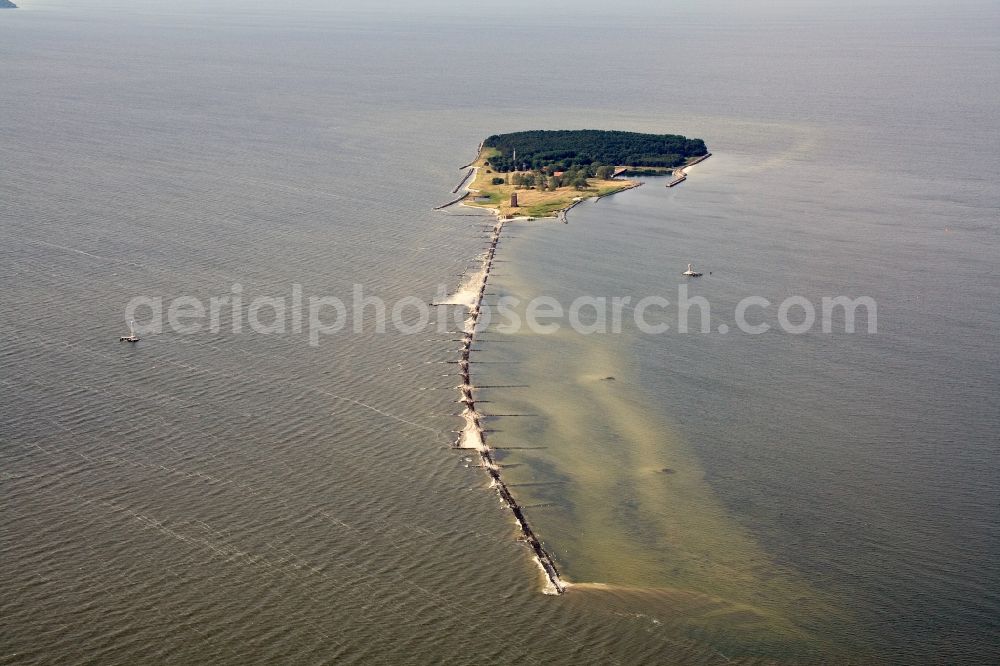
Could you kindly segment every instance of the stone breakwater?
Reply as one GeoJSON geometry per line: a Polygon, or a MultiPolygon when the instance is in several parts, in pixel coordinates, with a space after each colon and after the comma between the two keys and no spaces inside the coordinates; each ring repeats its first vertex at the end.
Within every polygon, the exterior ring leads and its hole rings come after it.
{"type": "Polygon", "coordinates": [[[521,507],[511,493],[501,474],[502,468],[497,463],[487,442],[487,434],[482,422],[482,415],[477,410],[475,395],[477,387],[473,385],[470,369],[472,347],[477,335],[476,329],[488,281],[494,264],[496,251],[505,222],[500,220],[494,225],[490,238],[490,244],[483,258],[481,271],[463,291],[473,290],[474,296],[468,306],[469,312],[465,324],[459,363],[461,381],[459,402],[465,406],[462,415],[465,420],[465,427],[459,434],[455,444],[456,448],[476,450],[480,459],[480,465],[491,478],[491,484],[496,490],[502,501],[512,512],[521,532],[520,540],[529,546],[537,563],[547,579],[546,591],[553,594],[561,594],[566,589],[553,560],[530,525],[521,507]]]}
{"type": "Polygon", "coordinates": [[[669,188],[676,186],[687,179],[687,175],[686,170],[691,167],[711,157],[711,153],[708,153],[692,161],[688,164],[675,170],[673,175],[675,176],[665,185],[669,188]]]}

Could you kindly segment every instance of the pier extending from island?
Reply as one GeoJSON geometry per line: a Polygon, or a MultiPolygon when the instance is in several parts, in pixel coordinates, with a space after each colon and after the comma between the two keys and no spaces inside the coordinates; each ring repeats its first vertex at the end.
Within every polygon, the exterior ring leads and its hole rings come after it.
{"type": "Polygon", "coordinates": [[[469,179],[475,172],[475,168],[469,168],[467,172],[460,182],[456,186],[452,191],[453,194],[458,192],[469,179]]]}
{"type": "Polygon", "coordinates": [[[704,154],[705,155],[692,160],[684,166],[679,168],[674,171],[674,176],[666,185],[667,188],[671,188],[679,184],[687,179],[687,175],[686,170],[691,167],[711,157],[711,153],[704,154]]]}
{"type": "Polygon", "coordinates": [[[465,428],[459,433],[455,443],[455,448],[475,450],[479,455],[481,467],[486,470],[502,502],[512,511],[521,533],[521,540],[531,548],[534,558],[547,579],[547,591],[554,594],[564,593],[566,587],[553,560],[530,525],[522,509],[501,476],[501,468],[493,457],[492,450],[487,443],[487,432],[482,423],[482,416],[477,409],[475,395],[478,388],[473,384],[470,369],[472,347],[478,333],[477,326],[489,278],[494,264],[496,251],[505,223],[502,219],[497,221],[491,233],[489,246],[483,258],[481,272],[465,289],[474,291],[474,297],[470,305],[461,346],[459,363],[461,381],[459,402],[465,406],[462,415],[466,422],[465,428]]]}

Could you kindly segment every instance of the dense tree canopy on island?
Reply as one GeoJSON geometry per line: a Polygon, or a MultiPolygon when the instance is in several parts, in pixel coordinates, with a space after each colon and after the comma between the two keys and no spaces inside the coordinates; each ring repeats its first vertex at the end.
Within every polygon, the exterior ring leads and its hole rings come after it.
{"type": "Polygon", "coordinates": [[[596,130],[534,130],[489,136],[484,143],[484,148],[495,148],[500,154],[489,157],[488,163],[496,171],[500,172],[581,168],[597,164],[642,167],[675,167],[684,163],[686,159],[708,154],[703,139],[691,139],[678,135],[596,130]],[[513,164],[515,149],[517,164],[513,164]]]}

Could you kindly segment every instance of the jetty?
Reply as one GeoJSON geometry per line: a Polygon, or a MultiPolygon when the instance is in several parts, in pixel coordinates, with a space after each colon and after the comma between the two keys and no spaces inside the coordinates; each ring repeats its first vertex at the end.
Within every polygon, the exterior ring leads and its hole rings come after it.
{"type": "Polygon", "coordinates": [[[475,172],[475,168],[469,168],[466,174],[458,184],[452,191],[453,194],[458,192],[462,187],[469,179],[475,172]]]}
{"type": "Polygon", "coordinates": [[[476,154],[476,158],[475,158],[469,163],[459,168],[464,169],[473,166],[480,156],[485,143],[485,139],[480,142],[477,148],[476,154]]]}
{"type": "Polygon", "coordinates": [[[679,184],[687,179],[687,175],[686,170],[691,167],[711,157],[711,153],[707,153],[691,161],[683,167],[680,167],[674,171],[674,176],[666,185],[667,188],[671,188],[679,184]]]}
{"type": "Polygon", "coordinates": [[[444,204],[435,207],[434,210],[441,210],[445,208],[449,207],[462,201],[468,197],[470,193],[466,192],[457,198],[450,201],[444,204]]]}
{"type": "Polygon", "coordinates": [[[466,421],[466,427],[459,433],[454,446],[461,449],[474,449],[481,459],[479,467],[486,471],[503,504],[511,509],[521,533],[520,540],[529,546],[537,563],[545,575],[552,593],[561,595],[566,587],[551,556],[545,549],[501,475],[501,469],[493,455],[493,450],[487,443],[489,430],[482,425],[485,415],[477,410],[475,392],[479,387],[473,386],[470,368],[473,345],[477,338],[477,324],[494,262],[496,251],[505,223],[504,219],[499,219],[494,226],[490,238],[490,243],[482,260],[482,271],[478,280],[473,286],[476,290],[476,298],[470,308],[464,331],[458,364],[461,381],[459,403],[466,405],[462,415],[466,421]]]}

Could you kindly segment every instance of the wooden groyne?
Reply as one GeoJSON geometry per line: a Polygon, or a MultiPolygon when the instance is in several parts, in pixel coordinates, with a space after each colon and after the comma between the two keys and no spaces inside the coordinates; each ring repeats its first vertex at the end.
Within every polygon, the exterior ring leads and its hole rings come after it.
{"type": "Polygon", "coordinates": [[[671,188],[679,184],[687,179],[686,169],[687,169],[711,157],[711,153],[706,153],[706,154],[675,170],[675,177],[670,180],[666,185],[667,188],[671,188]]]}
{"type": "Polygon", "coordinates": [[[554,562],[545,549],[527,520],[521,507],[511,493],[508,486],[501,477],[501,469],[493,457],[492,450],[487,443],[488,430],[483,425],[484,415],[477,410],[474,392],[478,387],[473,386],[470,373],[472,347],[477,335],[476,327],[494,262],[496,251],[505,222],[498,219],[490,237],[490,244],[482,260],[482,273],[477,284],[472,285],[476,290],[476,298],[469,311],[461,346],[459,365],[461,381],[459,402],[466,405],[462,415],[466,421],[466,427],[459,435],[455,443],[456,448],[475,449],[480,457],[481,467],[486,470],[491,479],[491,485],[495,488],[503,503],[510,508],[521,531],[521,540],[530,547],[536,561],[544,573],[554,593],[560,594],[565,591],[565,584],[561,579],[554,562]]]}

